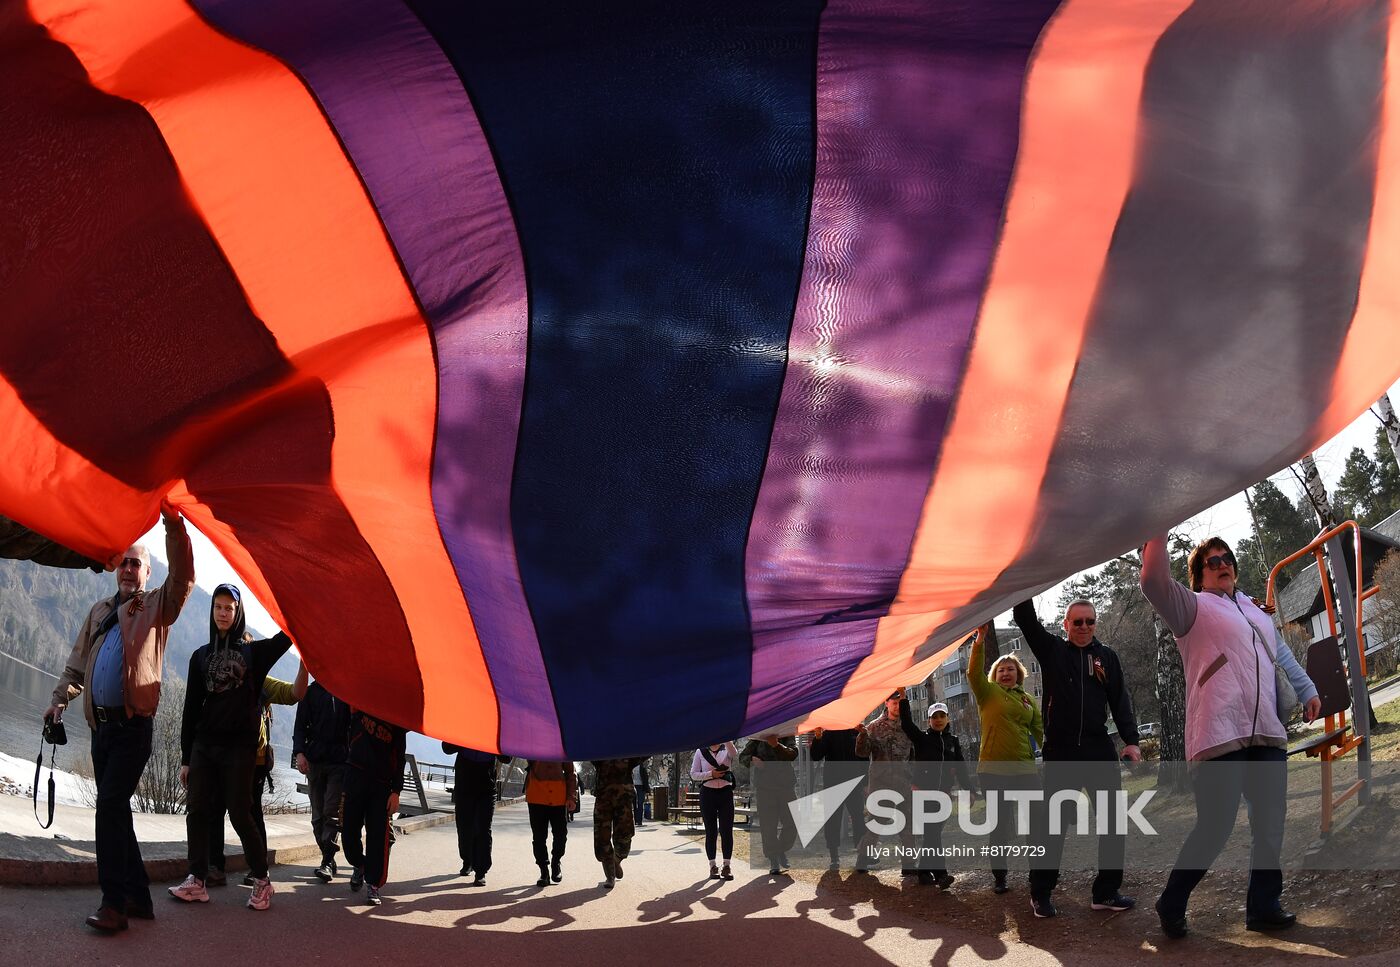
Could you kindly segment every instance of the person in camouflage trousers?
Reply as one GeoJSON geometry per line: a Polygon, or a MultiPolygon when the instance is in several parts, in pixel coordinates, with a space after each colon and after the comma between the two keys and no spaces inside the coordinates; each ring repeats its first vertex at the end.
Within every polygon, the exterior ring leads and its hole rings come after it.
{"type": "Polygon", "coordinates": [[[634,799],[636,794],[632,783],[632,769],[646,761],[646,757],[593,761],[596,772],[594,818],[594,834],[595,856],[603,866],[606,886],[610,890],[623,875],[622,860],[628,856],[635,829],[634,814],[634,799]]]}
{"type": "MultiPolygon", "coordinates": [[[[868,726],[857,727],[856,755],[868,755],[871,761],[868,774],[867,797],[879,791],[892,791],[898,794],[897,807],[904,816],[904,824],[898,836],[911,862],[902,866],[902,875],[916,876],[915,850],[912,810],[912,761],[915,748],[901,725],[900,704],[905,698],[905,690],[901,687],[888,697],[885,703],[885,714],[868,726]]],[[[875,851],[882,837],[867,826],[867,830],[858,847],[856,872],[864,873],[878,865],[875,851]]]]}

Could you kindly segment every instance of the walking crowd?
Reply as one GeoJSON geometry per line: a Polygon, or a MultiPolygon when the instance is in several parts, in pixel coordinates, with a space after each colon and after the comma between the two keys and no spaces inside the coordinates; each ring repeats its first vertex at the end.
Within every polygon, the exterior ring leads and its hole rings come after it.
{"type": "MultiPolygon", "coordinates": [[[[1091,600],[1070,603],[1057,634],[1043,626],[1030,600],[1017,605],[1012,616],[1044,673],[1042,701],[1025,692],[1026,667],[1012,654],[997,657],[984,677],[986,628],[973,641],[968,678],[981,720],[977,765],[970,771],[944,703],[930,706],[926,730],[917,726],[903,688],[891,694],[873,722],[810,733],[810,758],[822,764],[823,785],[894,794],[902,855],[921,858],[902,872],[946,891],[957,882],[942,860],[945,816],[924,824],[922,849],[916,849],[912,806],[916,789],[1000,797],[1039,790],[1044,796],[1032,811],[1028,840],[1040,852],[1027,881],[1033,915],[1053,918],[1065,834],[1051,829],[1048,803],[1057,793],[1082,791],[1110,814],[1098,820],[1098,869],[1088,902],[1093,910],[1128,911],[1136,902],[1121,893],[1127,841],[1115,819],[1121,782],[1119,760],[1139,761],[1138,730],[1118,655],[1096,636],[1097,615],[1091,600]],[[1107,728],[1110,715],[1124,744],[1120,753],[1107,728]]],[[[212,595],[208,643],[191,655],[180,732],[181,780],[187,791],[188,876],[168,894],[185,903],[208,903],[210,887],[225,885],[224,814],[240,839],[248,869],[249,909],[268,910],[273,898],[261,801],[275,762],[269,737],[274,705],[297,705],[291,761],[306,778],[313,833],[322,853],[316,876],[328,884],[341,874],[336,858],[343,849],[350,890],[377,906],[388,877],[393,818],[404,783],[406,729],[345,704],[300,667],[291,683],[268,674],[293,643],[285,633],[257,641],[247,632],[241,589],[224,583],[212,595]]],[[[1295,922],[1281,904],[1287,737],[1275,673],[1287,679],[1310,721],[1320,713],[1319,694],[1262,608],[1236,586],[1236,561],[1228,545],[1214,537],[1195,547],[1188,561],[1188,587],[1171,578],[1163,536],[1144,547],[1141,590],[1177,640],[1186,673],[1186,750],[1192,763],[1232,763],[1241,768],[1193,773],[1197,820],[1154,908],[1168,937],[1184,936],[1189,897],[1229,839],[1242,797],[1247,803],[1253,847],[1245,912],[1249,929],[1281,929],[1295,922]]],[[[148,590],[150,554],[134,545],[116,567],[117,593],[91,607],[44,717],[60,722],[65,707],[80,695],[89,729],[96,787],[96,854],[102,903],[86,923],[105,933],[125,929],[129,919],[156,916],[129,805],[150,754],[166,640],[195,583],[191,545],[178,511],[162,506],[170,573],[163,586],[148,590]]],[[[792,811],[798,746],[793,737],[768,734],[745,743],[717,742],[695,750],[691,763],[710,878],[733,880],[736,765],[749,769],[762,853],[773,876],[785,874],[798,833],[792,811]]],[[[644,757],[594,761],[594,854],[609,890],[622,878],[650,782],[644,757]]],[[[527,760],[524,786],[539,888],[562,882],[569,822],[580,807],[580,777],[572,761],[527,760]]],[[[457,759],[453,792],[462,876],[483,887],[492,864],[492,823],[503,755],[442,743],[457,759]]],[[[880,835],[866,817],[864,795],[847,795],[821,830],[834,870],[849,828],[859,874],[876,868],[880,835]]],[[[1002,808],[988,833],[994,893],[1010,892],[1006,848],[1015,836],[1014,810],[1002,808]]]]}

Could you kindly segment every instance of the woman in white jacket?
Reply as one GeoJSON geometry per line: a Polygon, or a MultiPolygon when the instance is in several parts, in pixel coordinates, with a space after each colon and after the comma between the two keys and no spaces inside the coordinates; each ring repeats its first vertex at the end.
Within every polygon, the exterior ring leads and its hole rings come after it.
{"type": "Polygon", "coordinates": [[[734,792],[735,778],[731,768],[739,756],[732,741],[697,749],[693,758],[691,776],[700,786],[700,808],[705,830],[705,851],[710,863],[710,878],[732,880],[731,859],[733,850],[734,792]],[[723,865],[722,869],[716,865],[717,839],[722,843],[723,865]]]}
{"type": "Polygon", "coordinates": [[[1173,938],[1185,936],[1188,898],[1231,836],[1241,796],[1248,801],[1252,840],[1251,869],[1246,906],[1246,927],[1255,931],[1290,927],[1296,918],[1280,905],[1283,883],[1280,862],[1286,807],[1286,732],[1279,709],[1275,665],[1283,671],[1296,692],[1310,722],[1321,710],[1317,691],[1266,614],[1236,586],[1237,564],[1230,547],[1218,537],[1209,538],[1192,550],[1188,563],[1190,589],[1171,579],[1164,534],[1144,546],[1141,588],[1176,638],[1186,676],[1186,755],[1192,763],[1197,819],[1156,906],[1164,933],[1173,938]]]}

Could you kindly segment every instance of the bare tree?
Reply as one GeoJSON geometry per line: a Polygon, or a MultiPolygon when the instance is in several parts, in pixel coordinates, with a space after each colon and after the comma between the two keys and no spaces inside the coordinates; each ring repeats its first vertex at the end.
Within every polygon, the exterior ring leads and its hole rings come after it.
{"type": "Polygon", "coordinates": [[[1400,421],[1397,417],[1387,394],[1382,394],[1377,401],[1375,414],[1383,425],[1397,463],[1400,464],[1400,421]]]}
{"type": "Polygon", "coordinates": [[[1183,666],[1174,637],[1154,611],[1153,625],[1157,643],[1156,668],[1156,691],[1160,712],[1158,789],[1167,794],[1184,793],[1191,789],[1186,764],[1185,733],[1186,705],[1186,686],[1183,666]]]}
{"type": "Polygon", "coordinates": [[[1374,582],[1379,589],[1366,603],[1368,622],[1375,631],[1375,635],[1388,647],[1376,653],[1374,666],[1367,670],[1379,675],[1388,669],[1393,669],[1397,661],[1397,652],[1400,648],[1400,552],[1392,551],[1375,567],[1374,582]]]}
{"type": "Polygon", "coordinates": [[[181,764],[181,719],[185,694],[185,682],[167,674],[153,725],[152,751],[135,796],[137,808],[145,813],[181,813],[185,811],[185,790],[179,779],[181,764]]]}
{"type": "Polygon", "coordinates": [[[1324,483],[1321,477],[1312,454],[1305,454],[1300,463],[1303,470],[1301,478],[1305,494],[1323,530],[1329,530],[1336,526],[1336,522],[1324,483]]]}

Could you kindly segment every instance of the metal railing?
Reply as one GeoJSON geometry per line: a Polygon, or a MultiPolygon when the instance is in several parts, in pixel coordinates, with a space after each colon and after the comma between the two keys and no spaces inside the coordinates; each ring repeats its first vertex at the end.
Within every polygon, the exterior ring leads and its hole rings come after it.
{"type": "Polygon", "coordinates": [[[1322,533],[1306,546],[1275,564],[1268,577],[1266,601],[1271,608],[1275,606],[1276,578],[1284,568],[1310,554],[1314,557],[1332,636],[1337,637],[1339,612],[1347,650],[1347,666],[1353,710],[1361,711],[1350,723],[1345,709],[1325,717],[1323,735],[1297,750],[1321,759],[1322,785],[1321,831],[1324,836],[1330,833],[1335,810],[1355,795],[1360,806],[1369,801],[1371,790],[1371,754],[1369,706],[1365,656],[1360,634],[1363,602],[1377,591],[1376,587],[1363,591],[1361,528],[1355,521],[1347,521],[1322,533]],[[1358,779],[1339,795],[1333,796],[1333,762],[1355,750],[1357,754],[1358,779]],[[1351,582],[1345,567],[1346,552],[1340,536],[1347,530],[1352,530],[1354,572],[1357,586],[1353,597],[1351,582]],[[1329,560],[1334,564],[1329,576],[1329,560]]]}

